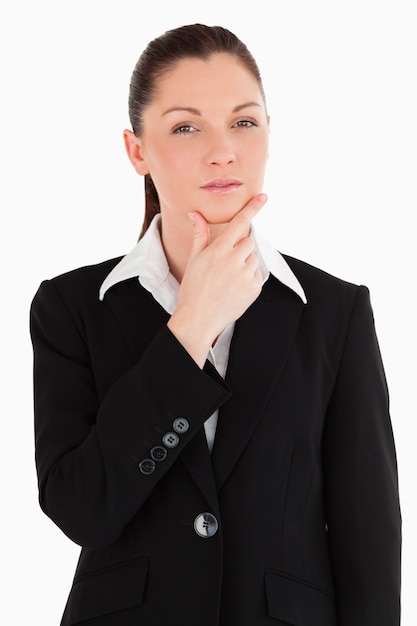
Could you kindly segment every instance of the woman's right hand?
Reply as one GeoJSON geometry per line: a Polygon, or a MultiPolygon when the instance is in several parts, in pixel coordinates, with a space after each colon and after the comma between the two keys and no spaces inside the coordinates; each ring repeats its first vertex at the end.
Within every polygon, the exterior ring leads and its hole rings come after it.
{"type": "Polygon", "coordinates": [[[266,194],[260,194],[253,198],[238,212],[214,241],[210,242],[209,225],[199,212],[191,212],[190,217],[193,223],[193,242],[191,252],[180,288],[178,306],[168,323],[168,327],[201,368],[203,367],[210,347],[220,333],[226,326],[240,317],[259,295],[262,287],[262,277],[259,267],[259,260],[254,251],[254,243],[249,236],[250,222],[267,200],[266,194]]]}

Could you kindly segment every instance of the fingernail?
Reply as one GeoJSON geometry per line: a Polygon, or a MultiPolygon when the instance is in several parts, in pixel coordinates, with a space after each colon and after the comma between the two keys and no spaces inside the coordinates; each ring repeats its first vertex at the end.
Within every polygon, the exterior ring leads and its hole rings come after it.
{"type": "Polygon", "coordinates": [[[188,216],[190,220],[193,224],[193,226],[196,222],[195,218],[193,213],[189,212],[188,215],[188,216]]]}
{"type": "Polygon", "coordinates": [[[268,198],[267,194],[263,193],[261,193],[258,197],[260,201],[260,202],[264,203],[266,202],[268,198]]]}

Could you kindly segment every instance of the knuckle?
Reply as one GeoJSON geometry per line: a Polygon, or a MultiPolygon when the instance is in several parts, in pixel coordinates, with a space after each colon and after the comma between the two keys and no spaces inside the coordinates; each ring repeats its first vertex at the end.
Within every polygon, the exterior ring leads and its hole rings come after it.
{"type": "Polygon", "coordinates": [[[249,254],[249,255],[247,259],[247,263],[252,267],[257,267],[259,262],[258,259],[257,255],[254,253],[249,254]]]}

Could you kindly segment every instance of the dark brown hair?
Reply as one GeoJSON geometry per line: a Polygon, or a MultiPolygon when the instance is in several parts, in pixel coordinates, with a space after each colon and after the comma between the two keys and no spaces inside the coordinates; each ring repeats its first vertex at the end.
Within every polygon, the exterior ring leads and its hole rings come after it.
{"type": "MultiPolygon", "coordinates": [[[[181,26],[167,32],[150,42],[140,57],[134,69],[131,79],[129,97],[129,115],[133,131],[139,138],[143,131],[143,111],[152,101],[155,95],[157,80],[180,60],[186,58],[196,58],[206,60],[213,54],[220,53],[226,53],[236,56],[250,73],[254,76],[258,83],[263,97],[265,99],[260,73],[254,58],[245,45],[231,31],[219,26],[210,26],[199,24],[181,26]]],[[[154,216],[160,212],[160,204],[156,188],[149,174],[145,175],[145,216],[139,239],[143,236],[154,216]]]]}

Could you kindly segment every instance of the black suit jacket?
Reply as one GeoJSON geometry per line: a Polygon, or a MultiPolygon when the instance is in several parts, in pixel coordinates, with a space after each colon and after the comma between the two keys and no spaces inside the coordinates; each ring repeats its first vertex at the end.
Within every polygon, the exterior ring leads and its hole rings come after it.
{"type": "Polygon", "coordinates": [[[31,330],[35,356],[36,457],[41,508],[82,550],[61,626],[84,624],[91,626],[395,626],[399,625],[400,525],[395,452],[388,410],[388,397],[367,288],[346,283],[299,261],[286,258],[307,293],[308,304],[271,276],[257,299],[236,323],[225,382],[209,364],[201,371],[166,326],[168,315],[135,278],[114,286],[100,303],[97,289],[117,260],[77,270],[43,283],[32,303],[31,330]],[[188,421],[189,429],[178,435],[178,446],[166,449],[166,459],[142,465],[180,416],[188,421]],[[213,537],[200,537],[193,526],[197,515],[211,513],[220,525],[213,537]],[[208,450],[202,424],[219,407],[217,434],[211,456],[208,450]]]}

